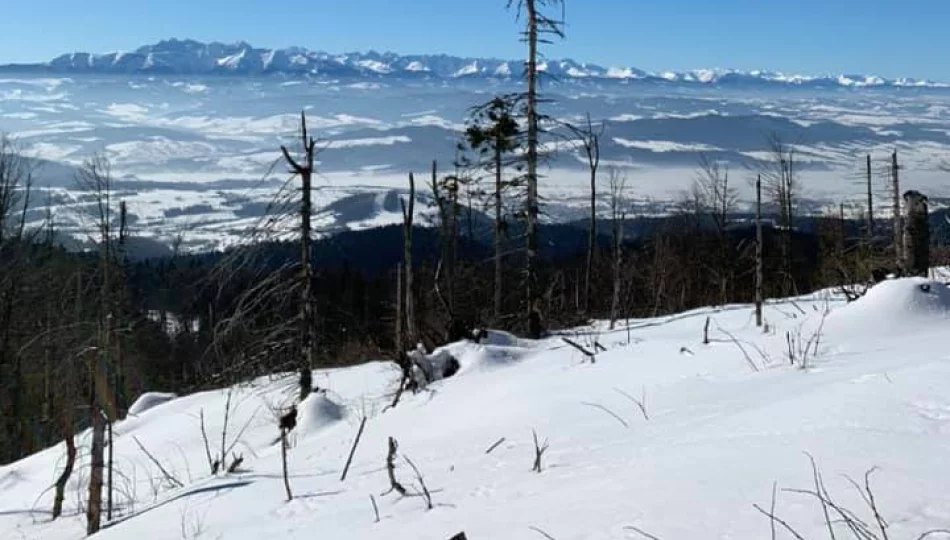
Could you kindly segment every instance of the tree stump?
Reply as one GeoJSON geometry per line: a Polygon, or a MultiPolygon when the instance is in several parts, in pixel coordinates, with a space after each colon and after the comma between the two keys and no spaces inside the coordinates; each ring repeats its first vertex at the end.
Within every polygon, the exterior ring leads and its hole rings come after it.
{"type": "Polygon", "coordinates": [[[905,214],[903,236],[903,254],[902,258],[904,275],[913,276],[927,277],[929,273],[930,261],[930,237],[928,203],[927,197],[915,190],[911,190],[904,193],[903,197],[905,202],[905,214]]]}

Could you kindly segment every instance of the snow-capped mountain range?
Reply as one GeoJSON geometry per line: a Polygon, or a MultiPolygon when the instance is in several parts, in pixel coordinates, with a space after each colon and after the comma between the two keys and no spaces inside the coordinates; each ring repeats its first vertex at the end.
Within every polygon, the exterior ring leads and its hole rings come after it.
{"type": "MultiPolygon", "coordinates": [[[[79,52],[64,54],[48,62],[36,64],[12,64],[0,66],[0,71],[12,72],[118,74],[207,75],[215,74],[252,76],[271,75],[304,76],[445,79],[476,78],[510,79],[520,77],[522,61],[481,58],[467,58],[445,55],[405,55],[375,52],[334,54],[297,47],[282,49],[257,48],[245,42],[228,44],[216,42],[204,43],[193,40],[169,39],[128,52],[98,54],[79,52]]],[[[595,80],[634,81],[663,84],[778,86],[828,88],[841,87],[852,88],[877,87],[950,88],[950,84],[914,78],[889,79],[866,75],[838,75],[808,76],[769,71],[740,71],[719,69],[653,73],[631,67],[608,67],[567,59],[546,61],[540,66],[544,72],[563,81],[595,80]]]]}

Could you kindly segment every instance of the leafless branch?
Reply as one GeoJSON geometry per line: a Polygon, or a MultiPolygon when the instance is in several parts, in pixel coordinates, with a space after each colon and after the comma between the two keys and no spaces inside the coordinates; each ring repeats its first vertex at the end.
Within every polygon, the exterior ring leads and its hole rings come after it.
{"type": "Polygon", "coordinates": [[[618,388],[613,389],[637,405],[641,412],[645,420],[650,420],[647,410],[646,405],[646,390],[643,386],[640,400],[634,397],[628,393],[618,388]]]}
{"type": "Polygon", "coordinates": [[[535,453],[535,458],[533,468],[533,472],[542,473],[542,461],[543,455],[547,450],[549,446],[547,439],[543,443],[539,443],[538,437],[536,432],[532,430],[535,453]]]}
{"type": "Polygon", "coordinates": [[[375,523],[379,523],[380,521],[380,517],[378,507],[375,498],[371,493],[369,496],[371,501],[374,512],[375,518],[375,523]]]}
{"type": "Polygon", "coordinates": [[[183,483],[167,471],[163,465],[146,449],[138,439],[139,438],[133,436],[133,439],[139,448],[147,457],[159,470],[167,481],[173,486],[177,488],[185,487],[183,483]]]}
{"type": "Polygon", "coordinates": [[[602,405],[596,403],[586,402],[582,402],[582,404],[599,409],[605,412],[614,418],[619,422],[626,428],[630,428],[628,422],[618,415],[612,411],[602,405]]]}
{"type": "Polygon", "coordinates": [[[404,460],[409,464],[415,474],[421,490],[421,494],[425,501],[428,510],[432,510],[433,506],[431,494],[426,485],[422,474],[412,461],[407,456],[403,456],[404,460]]]}

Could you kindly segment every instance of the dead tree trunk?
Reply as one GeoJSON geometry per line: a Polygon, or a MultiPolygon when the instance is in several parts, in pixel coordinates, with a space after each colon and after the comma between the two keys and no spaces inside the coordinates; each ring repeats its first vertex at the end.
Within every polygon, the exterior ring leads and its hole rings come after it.
{"type": "Polygon", "coordinates": [[[762,315],[763,293],[763,234],[761,216],[761,174],[756,179],[756,237],[755,260],[755,306],[756,326],[761,328],[763,324],[762,315]]]}
{"type": "Polygon", "coordinates": [[[600,164],[600,138],[605,130],[602,123],[599,130],[595,130],[589,112],[586,117],[586,125],[582,127],[569,126],[571,130],[578,139],[586,156],[590,177],[590,222],[584,283],[584,313],[589,314],[591,310],[591,294],[592,280],[597,234],[596,211],[597,181],[597,175],[600,164]]]}
{"type": "Polygon", "coordinates": [[[289,480],[287,457],[288,445],[287,429],[282,428],[280,434],[281,444],[282,474],[286,497],[288,502],[293,501],[293,496],[290,485],[289,480]]]}
{"type": "Polygon", "coordinates": [[[494,247],[495,251],[494,264],[493,304],[494,324],[498,326],[503,314],[503,246],[504,230],[502,200],[502,192],[503,186],[502,177],[503,165],[502,160],[503,152],[501,131],[499,129],[494,151],[495,184],[494,199],[495,212],[494,235],[494,247]]]}
{"type": "Polygon", "coordinates": [[[300,240],[301,256],[301,294],[299,310],[299,340],[300,344],[298,364],[300,401],[304,400],[312,390],[313,352],[316,340],[316,326],[312,286],[313,280],[311,260],[312,176],[314,169],[315,142],[312,137],[308,137],[305,114],[301,113],[301,131],[304,162],[301,164],[294,160],[285,146],[281,146],[281,151],[290,168],[292,173],[301,177],[300,240]]]}
{"type": "Polygon", "coordinates": [[[794,153],[789,149],[786,188],[786,198],[785,198],[787,222],[785,232],[785,253],[784,260],[786,280],[786,296],[798,293],[794,275],[794,221],[794,210],[793,203],[794,189],[796,189],[796,183],[794,180],[794,153]]]}
{"type": "Polygon", "coordinates": [[[613,286],[610,317],[610,329],[614,329],[619,313],[621,290],[623,232],[625,214],[622,209],[623,195],[625,187],[625,179],[614,170],[610,170],[611,210],[613,241],[613,286]]]}
{"type": "Polygon", "coordinates": [[[902,259],[904,253],[903,240],[903,217],[901,213],[899,167],[897,151],[895,150],[892,155],[891,171],[892,177],[893,216],[894,250],[896,267],[900,272],[905,268],[902,259]]]}
{"type": "Polygon", "coordinates": [[[903,195],[905,203],[906,218],[904,226],[902,245],[904,249],[903,260],[905,275],[924,277],[929,276],[930,262],[930,238],[928,204],[928,198],[915,190],[910,190],[903,195]]]}
{"type": "Polygon", "coordinates": [[[867,242],[869,253],[873,243],[874,227],[873,200],[872,177],[872,167],[870,154],[868,154],[866,161],[867,171],[866,169],[867,181],[867,242]]]}
{"type": "Polygon", "coordinates": [[[403,265],[405,276],[404,292],[405,298],[404,307],[405,311],[406,333],[407,344],[412,348],[418,341],[419,336],[417,331],[414,296],[415,289],[413,277],[412,243],[412,231],[414,215],[415,191],[414,175],[409,173],[409,200],[407,205],[405,200],[400,200],[401,204],[404,224],[403,230],[404,234],[404,255],[403,265]]]}
{"type": "Polygon", "coordinates": [[[91,535],[99,531],[101,527],[103,477],[104,465],[105,420],[103,415],[100,394],[103,390],[104,376],[104,350],[91,350],[87,360],[89,365],[91,385],[89,412],[92,429],[90,456],[90,475],[88,497],[86,512],[87,516],[87,534],[91,535]]]}
{"type": "Polygon", "coordinates": [[[613,286],[611,308],[610,330],[614,330],[619,313],[622,279],[622,259],[623,227],[624,217],[620,216],[619,221],[615,218],[613,226],[613,250],[614,254],[613,269],[613,286]]]}
{"type": "Polygon", "coordinates": [[[404,328],[403,285],[404,280],[403,271],[403,264],[399,263],[397,267],[396,302],[395,341],[395,346],[397,357],[401,357],[406,352],[405,343],[403,332],[404,328]]]}
{"type": "Polygon", "coordinates": [[[538,187],[539,132],[538,99],[537,95],[539,23],[535,0],[524,0],[527,16],[527,39],[529,49],[527,63],[527,133],[526,220],[526,243],[525,276],[527,330],[528,338],[539,339],[542,332],[539,308],[538,256],[539,240],[538,220],[539,212],[538,187]]]}
{"type": "MultiPolygon", "coordinates": [[[[65,491],[68,481],[72,474],[76,462],[77,452],[72,423],[69,419],[70,415],[64,409],[61,428],[61,432],[63,436],[66,447],[66,460],[62,471],[55,482],[55,491],[52,512],[53,521],[62,515],[63,505],[65,498],[65,491]]],[[[63,405],[68,408],[68,403],[63,405]]]]}

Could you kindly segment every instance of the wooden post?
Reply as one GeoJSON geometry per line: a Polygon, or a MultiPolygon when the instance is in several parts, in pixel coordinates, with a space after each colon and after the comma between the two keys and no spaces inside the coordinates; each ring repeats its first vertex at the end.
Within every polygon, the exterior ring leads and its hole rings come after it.
{"type": "Polygon", "coordinates": [[[755,262],[755,304],[756,326],[761,328],[763,324],[762,315],[763,293],[763,235],[761,217],[761,174],[756,179],[756,239],[755,262]]]}

